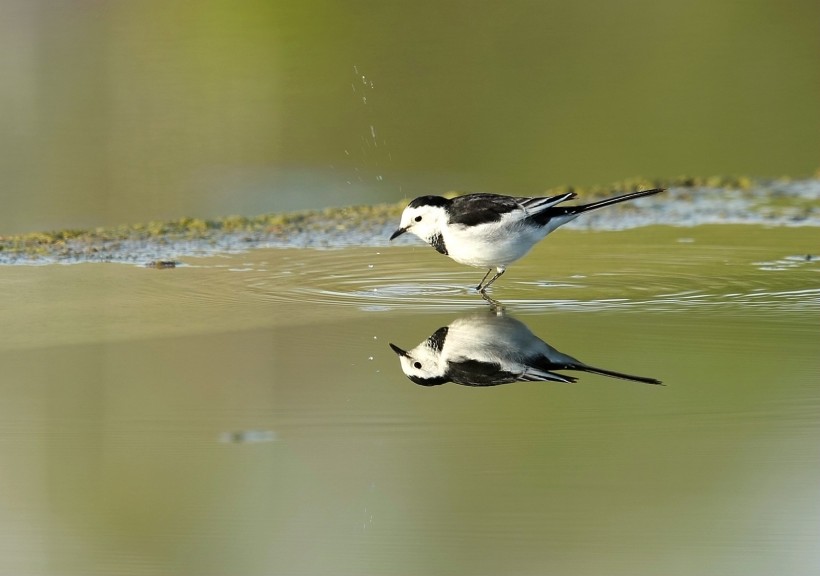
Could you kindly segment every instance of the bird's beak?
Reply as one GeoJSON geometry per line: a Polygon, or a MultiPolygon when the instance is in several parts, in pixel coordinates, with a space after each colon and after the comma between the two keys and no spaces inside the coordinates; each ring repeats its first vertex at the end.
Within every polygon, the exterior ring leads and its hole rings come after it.
{"type": "Polygon", "coordinates": [[[401,357],[407,357],[408,355],[407,351],[406,351],[395,345],[391,343],[389,345],[394,352],[401,357]]]}
{"type": "Polygon", "coordinates": [[[400,228],[395,231],[390,237],[391,241],[401,235],[407,231],[407,230],[406,226],[405,228],[400,228]]]}

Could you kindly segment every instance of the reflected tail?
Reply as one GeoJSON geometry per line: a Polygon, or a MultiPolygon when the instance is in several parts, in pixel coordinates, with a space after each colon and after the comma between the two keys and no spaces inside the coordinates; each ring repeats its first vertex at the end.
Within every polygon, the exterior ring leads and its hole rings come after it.
{"type": "Polygon", "coordinates": [[[664,385],[660,380],[654,378],[632,375],[609,370],[592,367],[590,366],[583,365],[574,367],[576,369],[586,372],[615,378],[625,380],[655,385],[664,385]]]}

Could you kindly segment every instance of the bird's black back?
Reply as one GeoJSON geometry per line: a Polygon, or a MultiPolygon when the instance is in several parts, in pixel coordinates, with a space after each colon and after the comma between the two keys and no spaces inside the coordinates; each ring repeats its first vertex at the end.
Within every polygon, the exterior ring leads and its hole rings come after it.
{"type": "Polygon", "coordinates": [[[473,226],[500,221],[506,214],[518,210],[527,210],[529,214],[524,221],[539,226],[544,226],[556,217],[563,217],[575,215],[625,201],[655,194],[663,191],[663,189],[653,189],[630,193],[583,205],[559,206],[557,204],[575,197],[575,193],[571,192],[549,197],[515,197],[485,193],[473,193],[449,199],[439,196],[423,196],[415,199],[408,205],[415,208],[423,205],[444,207],[448,215],[448,223],[456,225],[473,226]]]}
{"type": "Polygon", "coordinates": [[[457,197],[451,200],[448,209],[449,223],[470,226],[499,221],[506,214],[522,207],[516,198],[494,194],[476,193],[457,197]]]}

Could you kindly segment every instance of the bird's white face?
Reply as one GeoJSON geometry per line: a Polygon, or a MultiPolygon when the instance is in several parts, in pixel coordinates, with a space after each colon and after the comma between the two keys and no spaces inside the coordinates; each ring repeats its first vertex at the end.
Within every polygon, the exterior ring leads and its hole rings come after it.
{"type": "Polygon", "coordinates": [[[402,214],[400,225],[400,230],[412,233],[423,240],[428,242],[435,236],[441,234],[447,223],[447,215],[445,209],[440,206],[433,206],[424,205],[420,206],[409,206],[405,208],[402,214]]]}
{"type": "Polygon", "coordinates": [[[446,372],[447,364],[440,351],[431,346],[430,341],[425,341],[414,348],[406,351],[392,344],[390,345],[399,357],[402,370],[408,378],[419,384],[429,383],[436,384],[435,380],[443,377],[446,372]]]}

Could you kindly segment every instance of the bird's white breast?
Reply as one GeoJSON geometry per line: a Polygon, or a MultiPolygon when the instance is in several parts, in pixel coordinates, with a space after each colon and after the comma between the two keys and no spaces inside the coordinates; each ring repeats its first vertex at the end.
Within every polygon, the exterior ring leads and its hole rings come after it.
{"type": "Polygon", "coordinates": [[[504,267],[525,255],[534,245],[546,235],[546,229],[526,225],[506,217],[499,221],[474,226],[450,225],[443,232],[443,236],[449,256],[457,262],[471,266],[488,268],[504,267]]]}

